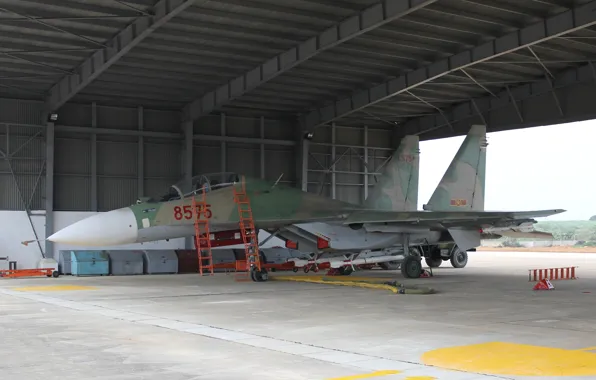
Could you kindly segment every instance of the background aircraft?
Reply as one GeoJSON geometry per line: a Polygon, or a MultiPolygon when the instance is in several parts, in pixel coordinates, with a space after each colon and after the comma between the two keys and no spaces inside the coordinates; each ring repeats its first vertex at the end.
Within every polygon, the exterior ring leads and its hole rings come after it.
{"type": "MultiPolygon", "coordinates": [[[[255,227],[267,230],[275,230],[281,227],[312,222],[337,223],[363,236],[378,233],[396,241],[385,241],[384,245],[400,244],[403,249],[402,257],[394,256],[394,260],[403,259],[402,272],[408,277],[418,277],[421,272],[421,256],[416,247],[410,255],[410,245],[418,246],[420,241],[433,235],[435,241],[439,241],[442,234],[448,233],[463,252],[480,244],[481,228],[511,224],[537,217],[553,215],[565,210],[553,210],[518,212],[497,211],[493,212],[478,211],[479,204],[463,202],[472,195],[471,200],[484,199],[484,190],[480,181],[472,187],[459,185],[458,180],[471,173],[475,174],[474,168],[483,167],[480,163],[485,146],[481,146],[480,141],[485,141],[484,129],[476,127],[470,133],[425,209],[439,208],[440,211],[409,211],[393,208],[406,206],[392,200],[403,182],[394,180],[394,173],[386,169],[365,205],[359,206],[306,192],[300,189],[254,178],[240,178],[236,173],[221,173],[194,177],[190,182],[184,181],[172,186],[171,192],[161,199],[149,199],[130,206],[95,215],[75,223],[48,237],[50,241],[82,246],[108,246],[193,236],[194,228],[192,197],[203,192],[205,186],[210,232],[237,230],[239,221],[237,206],[234,202],[234,187],[244,186],[251,203],[255,227]]],[[[338,268],[345,264],[338,263],[338,268]]]]}

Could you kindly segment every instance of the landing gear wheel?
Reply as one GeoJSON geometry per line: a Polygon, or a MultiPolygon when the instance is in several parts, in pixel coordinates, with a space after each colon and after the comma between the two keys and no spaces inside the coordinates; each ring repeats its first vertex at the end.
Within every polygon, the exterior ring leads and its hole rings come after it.
{"type": "Polygon", "coordinates": [[[428,266],[432,268],[436,268],[440,267],[443,261],[442,258],[438,257],[440,258],[425,258],[425,261],[428,266]]]}
{"type": "Polygon", "coordinates": [[[404,277],[409,278],[419,278],[421,275],[423,270],[422,267],[421,262],[418,258],[411,256],[407,256],[404,260],[401,265],[401,272],[404,277]]]}
{"type": "Polygon", "coordinates": [[[251,279],[255,282],[266,282],[268,279],[268,274],[267,270],[263,267],[260,272],[256,267],[252,267],[254,268],[251,268],[251,279]]]}
{"type": "Polygon", "coordinates": [[[399,261],[389,261],[391,262],[387,262],[379,263],[379,265],[382,269],[387,270],[395,270],[399,269],[400,265],[399,261]]]}
{"type": "Polygon", "coordinates": [[[340,275],[348,276],[349,275],[353,273],[353,268],[349,266],[344,266],[339,268],[338,267],[338,271],[340,275]]]}
{"type": "Polygon", "coordinates": [[[463,268],[467,265],[468,259],[468,253],[465,251],[463,251],[458,248],[457,247],[455,251],[453,254],[450,259],[451,263],[454,268],[463,268]]]}

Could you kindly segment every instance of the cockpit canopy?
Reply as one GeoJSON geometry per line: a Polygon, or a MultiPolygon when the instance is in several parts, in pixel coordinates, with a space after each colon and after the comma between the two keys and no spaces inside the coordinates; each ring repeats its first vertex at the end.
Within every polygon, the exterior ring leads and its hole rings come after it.
{"type": "MultiPolygon", "coordinates": [[[[168,193],[160,198],[158,201],[163,202],[179,199],[202,193],[203,188],[208,192],[217,189],[219,189],[231,186],[235,183],[240,182],[240,177],[237,173],[231,172],[222,172],[218,173],[203,174],[193,177],[189,180],[184,179],[171,186],[168,193]]],[[[158,200],[150,200],[154,202],[158,200]]]]}

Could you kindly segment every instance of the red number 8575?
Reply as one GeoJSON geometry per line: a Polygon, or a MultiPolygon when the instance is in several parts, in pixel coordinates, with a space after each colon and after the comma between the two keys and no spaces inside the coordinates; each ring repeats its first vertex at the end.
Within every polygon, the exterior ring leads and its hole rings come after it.
{"type": "MultiPolygon", "coordinates": [[[[176,220],[180,220],[183,218],[187,220],[189,220],[193,217],[192,206],[190,205],[186,205],[182,207],[178,206],[174,207],[174,217],[176,220]]],[[[212,213],[208,205],[206,209],[207,210],[202,211],[200,210],[200,206],[197,206],[199,212],[204,212],[205,215],[208,220],[212,217],[212,213]]]]}

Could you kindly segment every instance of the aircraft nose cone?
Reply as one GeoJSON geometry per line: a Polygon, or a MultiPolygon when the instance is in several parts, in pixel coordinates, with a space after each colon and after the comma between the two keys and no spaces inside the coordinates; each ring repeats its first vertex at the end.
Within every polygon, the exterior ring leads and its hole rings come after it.
{"type": "Polygon", "coordinates": [[[82,246],[105,246],[135,243],[137,239],[138,228],[136,219],[134,214],[130,208],[123,208],[98,214],[82,220],[70,225],[55,233],[48,238],[51,242],[82,246]]]}

